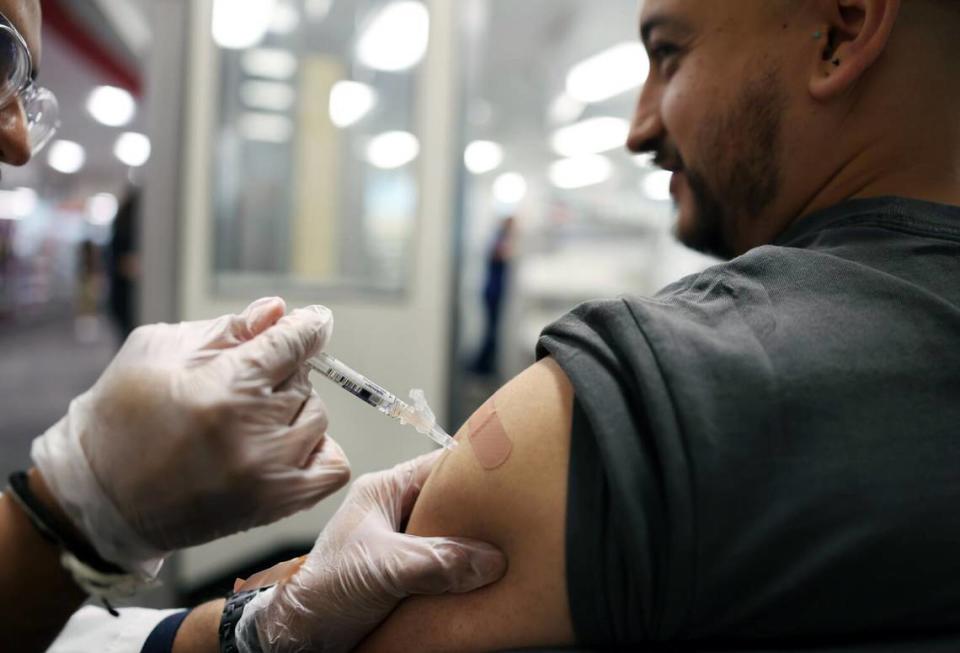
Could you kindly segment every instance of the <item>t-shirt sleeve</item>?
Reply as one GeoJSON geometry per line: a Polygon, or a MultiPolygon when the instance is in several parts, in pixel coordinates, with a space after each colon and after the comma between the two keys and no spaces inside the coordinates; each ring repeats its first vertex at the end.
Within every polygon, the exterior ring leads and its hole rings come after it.
{"type": "Polygon", "coordinates": [[[688,463],[682,442],[673,436],[677,429],[653,428],[653,423],[671,420],[672,401],[662,380],[656,360],[625,299],[585,304],[546,329],[538,345],[538,357],[552,356],[570,378],[575,392],[568,494],[567,535],[567,577],[572,616],[579,644],[591,646],[659,640],[682,615],[692,583],[692,499],[688,463]]]}

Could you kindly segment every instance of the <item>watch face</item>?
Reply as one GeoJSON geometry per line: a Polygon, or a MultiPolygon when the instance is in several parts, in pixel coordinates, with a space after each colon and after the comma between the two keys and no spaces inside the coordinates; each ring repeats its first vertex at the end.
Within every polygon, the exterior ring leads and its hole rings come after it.
{"type": "MultiPolygon", "coordinates": [[[[240,591],[231,595],[227,600],[222,613],[219,630],[220,649],[221,653],[239,653],[237,627],[243,614],[245,606],[259,594],[273,587],[273,584],[252,589],[240,591]]],[[[252,620],[248,620],[246,632],[247,636],[243,637],[247,650],[259,653],[260,649],[256,633],[251,630],[252,620]]]]}

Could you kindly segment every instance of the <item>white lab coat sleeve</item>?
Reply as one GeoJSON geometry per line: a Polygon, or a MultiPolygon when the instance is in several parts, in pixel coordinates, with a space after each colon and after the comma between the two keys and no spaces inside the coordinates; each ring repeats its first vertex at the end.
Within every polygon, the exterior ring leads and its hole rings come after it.
{"type": "Polygon", "coordinates": [[[94,651],[105,653],[139,653],[149,634],[164,618],[179,610],[155,610],[136,608],[119,609],[120,617],[112,617],[103,607],[87,606],[74,613],[54,643],[48,648],[47,653],[88,653],[94,651]]]}

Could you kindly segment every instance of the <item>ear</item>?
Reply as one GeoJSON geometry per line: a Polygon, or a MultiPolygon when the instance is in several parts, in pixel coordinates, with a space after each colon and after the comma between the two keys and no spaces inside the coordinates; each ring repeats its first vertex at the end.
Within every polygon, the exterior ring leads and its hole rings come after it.
{"type": "Polygon", "coordinates": [[[819,59],[816,63],[809,84],[810,93],[816,100],[825,101],[843,93],[855,85],[876,62],[887,47],[900,10],[901,0],[822,0],[823,15],[826,19],[822,38],[818,39],[819,49],[819,59]]]}

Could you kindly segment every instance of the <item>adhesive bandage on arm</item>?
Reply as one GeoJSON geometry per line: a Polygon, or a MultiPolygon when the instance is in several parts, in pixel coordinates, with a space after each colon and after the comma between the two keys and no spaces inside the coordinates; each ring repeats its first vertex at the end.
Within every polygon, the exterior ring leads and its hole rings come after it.
{"type": "Polygon", "coordinates": [[[470,418],[467,425],[467,437],[478,463],[486,470],[494,470],[506,463],[512,453],[512,443],[501,421],[496,408],[495,397],[491,397],[488,401],[481,406],[470,418]]]}

